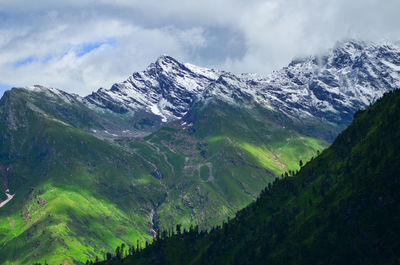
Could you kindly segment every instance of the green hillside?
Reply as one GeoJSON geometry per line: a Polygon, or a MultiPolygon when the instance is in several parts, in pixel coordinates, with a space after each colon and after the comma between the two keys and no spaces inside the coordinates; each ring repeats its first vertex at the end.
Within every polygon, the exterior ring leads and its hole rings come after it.
{"type": "Polygon", "coordinates": [[[326,147],[327,143],[319,139],[302,135],[296,132],[301,129],[287,120],[283,122],[275,118],[276,113],[256,109],[233,106],[223,102],[214,102],[196,109],[181,121],[176,122],[141,140],[128,141],[123,143],[146,159],[157,171],[153,172],[168,189],[168,197],[165,202],[156,209],[157,221],[161,230],[169,229],[179,223],[187,228],[193,223],[204,229],[208,229],[212,226],[218,225],[229,216],[233,216],[238,210],[246,206],[257,197],[263,187],[285,172],[291,172],[299,169],[299,159],[308,160],[326,147]]]}
{"type": "Polygon", "coordinates": [[[32,110],[24,97],[12,91],[13,94],[6,93],[1,102],[2,121],[0,128],[2,139],[0,150],[1,166],[8,169],[6,176],[8,187],[15,195],[14,199],[0,210],[0,264],[30,264],[35,261],[47,259],[49,263],[70,262],[86,257],[100,255],[121,242],[151,239],[149,232],[149,214],[151,205],[161,201],[165,195],[161,186],[151,175],[148,166],[135,154],[129,153],[114,145],[96,138],[58,119],[32,110]]]}
{"type": "Polygon", "coordinates": [[[237,213],[235,217],[209,233],[201,232],[195,227],[183,233],[178,225],[172,236],[162,232],[154,243],[140,252],[136,249],[130,249],[130,255],[122,260],[118,259],[122,254],[100,264],[397,264],[400,259],[400,245],[398,239],[400,235],[400,198],[399,194],[400,182],[400,123],[399,119],[400,107],[400,90],[386,95],[371,107],[364,111],[356,113],[354,121],[344,132],[340,134],[331,146],[315,159],[310,161],[293,177],[282,178],[267,186],[256,201],[237,213]]]}
{"type": "Polygon", "coordinates": [[[15,89],[5,93],[0,102],[0,165],[2,169],[3,186],[16,196],[6,205],[0,209],[0,264],[29,264],[46,261],[51,264],[72,264],[88,259],[103,259],[106,252],[112,251],[123,242],[132,245],[143,245],[152,241],[154,230],[165,230],[181,222],[185,228],[195,224],[205,230],[217,225],[253,201],[265,186],[286,171],[297,171],[300,158],[305,161],[327,146],[326,141],[305,135],[301,127],[286,120],[277,119],[272,112],[217,103],[201,106],[184,120],[175,122],[144,138],[122,138],[114,141],[100,139],[90,134],[91,130],[101,128],[105,124],[119,124],[118,119],[89,110],[77,100],[68,95],[57,95],[42,89],[38,92],[24,89],[15,89]]]}

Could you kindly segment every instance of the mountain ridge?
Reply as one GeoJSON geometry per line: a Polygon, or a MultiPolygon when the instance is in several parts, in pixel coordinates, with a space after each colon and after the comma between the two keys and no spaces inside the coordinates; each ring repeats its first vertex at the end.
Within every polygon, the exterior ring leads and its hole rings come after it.
{"type": "MultiPolygon", "coordinates": [[[[395,44],[384,42],[377,43],[351,40],[336,43],[335,47],[320,55],[294,59],[288,66],[264,76],[249,74],[236,75],[228,72],[199,67],[188,63],[184,64],[167,55],[160,56],[155,63],[150,64],[144,71],[134,73],[126,80],[120,83],[116,83],[109,89],[101,88],[87,96],[78,98],[89,110],[106,115],[117,117],[121,120],[129,120],[133,127],[127,123],[121,128],[106,128],[102,130],[94,129],[97,135],[104,138],[127,137],[144,136],[159,129],[166,124],[183,118],[196,102],[217,97],[231,104],[250,104],[280,112],[293,120],[330,125],[336,134],[349,124],[355,111],[365,108],[386,92],[400,87],[400,47],[395,44]]],[[[332,140],[335,136],[326,136],[325,139],[332,140]]]]}

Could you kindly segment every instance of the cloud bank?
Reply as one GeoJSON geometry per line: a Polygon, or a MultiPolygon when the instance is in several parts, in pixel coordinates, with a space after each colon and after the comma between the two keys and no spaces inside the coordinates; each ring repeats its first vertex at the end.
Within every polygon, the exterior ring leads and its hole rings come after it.
{"type": "Polygon", "coordinates": [[[53,1],[3,0],[0,5],[0,91],[13,86],[24,86],[38,84],[59,88],[71,92],[85,95],[101,87],[110,87],[112,83],[124,80],[133,72],[142,70],[162,54],[168,54],[182,61],[212,68],[217,68],[235,72],[253,72],[264,74],[284,66],[294,57],[314,54],[333,46],[336,41],[347,38],[356,38],[366,40],[378,40],[385,39],[395,41],[400,40],[400,21],[397,14],[400,9],[400,0],[355,0],[351,1],[339,0],[332,1],[322,0],[246,0],[205,0],[201,1],[185,0],[150,0],[146,1],[124,0],[91,0],[53,1]]]}

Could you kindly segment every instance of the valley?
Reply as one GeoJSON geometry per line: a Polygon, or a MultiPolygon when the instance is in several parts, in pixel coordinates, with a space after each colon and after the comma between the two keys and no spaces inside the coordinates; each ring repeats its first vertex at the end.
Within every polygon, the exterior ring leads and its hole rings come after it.
{"type": "Polygon", "coordinates": [[[370,107],[357,113],[352,124],[339,135],[330,147],[323,151],[319,156],[305,164],[293,177],[284,177],[277,179],[263,190],[256,201],[236,213],[235,217],[206,232],[194,227],[184,230],[178,224],[172,232],[159,234],[150,246],[143,249],[130,248],[128,254],[111,255],[104,261],[94,263],[100,265],[139,264],[328,264],[393,264],[397,262],[400,245],[397,240],[400,230],[397,224],[400,214],[399,199],[399,165],[400,123],[398,117],[400,109],[400,90],[387,94],[370,107]]]}

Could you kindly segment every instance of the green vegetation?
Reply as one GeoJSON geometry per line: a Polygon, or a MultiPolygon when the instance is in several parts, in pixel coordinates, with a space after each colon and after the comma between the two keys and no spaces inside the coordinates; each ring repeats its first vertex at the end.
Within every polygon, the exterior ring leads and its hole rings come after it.
{"type": "MultiPolygon", "coordinates": [[[[138,239],[141,246],[153,240],[151,230],[165,231],[179,223],[186,229],[195,224],[201,229],[208,229],[219,224],[253,201],[265,186],[287,170],[298,170],[300,158],[306,161],[327,146],[326,142],[307,135],[303,127],[290,121],[277,119],[274,113],[263,110],[253,110],[216,102],[194,108],[185,122],[193,125],[182,125],[183,121],[177,121],[144,138],[110,141],[99,139],[88,133],[92,128],[101,129],[104,123],[110,122],[105,113],[99,116],[72,99],[67,103],[42,91],[38,92],[21,89],[15,89],[5,93],[0,103],[0,167],[9,169],[5,175],[7,185],[15,196],[7,205],[0,209],[0,264],[29,264],[46,261],[50,264],[75,263],[87,260],[104,259],[107,252],[111,252],[122,243],[136,246],[138,239]]],[[[118,118],[110,117],[114,125],[118,123],[118,118]]]]}
{"type": "Polygon", "coordinates": [[[240,209],[244,207],[254,200],[264,187],[286,171],[295,171],[299,169],[299,159],[308,160],[328,145],[325,141],[305,136],[297,133],[295,124],[285,121],[289,129],[283,126],[269,113],[255,109],[248,109],[221,102],[209,102],[206,106],[195,107],[185,120],[178,121],[141,140],[127,141],[120,144],[126,145],[137,153],[142,155],[150,164],[155,165],[153,175],[157,175],[168,189],[168,198],[156,209],[158,226],[162,230],[169,229],[179,223],[186,229],[193,225],[197,225],[202,229],[208,229],[219,224],[228,217],[232,217],[240,209]]]}
{"type": "MultiPolygon", "coordinates": [[[[286,177],[275,180],[273,185],[268,185],[261,193],[257,200],[238,212],[234,218],[208,232],[200,231],[197,226],[183,232],[180,225],[173,231],[160,233],[154,242],[144,249],[132,248],[126,258],[110,256],[99,264],[267,264],[397,264],[400,259],[399,227],[400,215],[400,126],[400,90],[388,94],[367,110],[356,113],[354,122],[342,133],[337,137],[332,146],[310,161],[293,177],[286,177]]],[[[216,143],[225,139],[219,137],[216,143]]]]}
{"type": "Polygon", "coordinates": [[[146,163],[134,154],[128,153],[119,147],[88,134],[54,118],[27,109],[24,95],[17,95],[3,97],[1,113],[3,122],[0,129],[4,141],[0,148],[1,167],[8,168],[7,177],[8,186],[15,195],[14,199],[0,210],[0,264],[32,264],[33,262],[46,260],[51,263],[72,262],[87,258],[102,257],[103,253],[114,248],[122,242],[134,243],[138,238],[142,241],[151,240],[148,215],[153,204],[164,199],[165,195],[160,184],[151,175],[146,163]]]}

